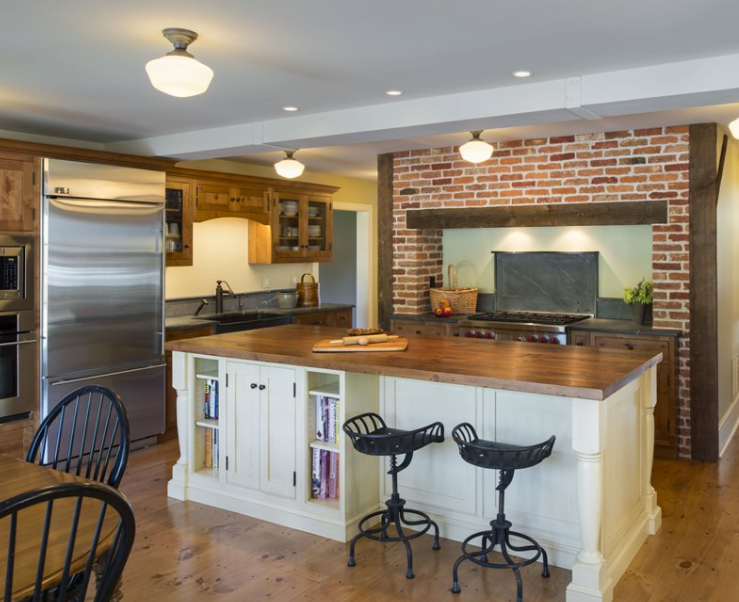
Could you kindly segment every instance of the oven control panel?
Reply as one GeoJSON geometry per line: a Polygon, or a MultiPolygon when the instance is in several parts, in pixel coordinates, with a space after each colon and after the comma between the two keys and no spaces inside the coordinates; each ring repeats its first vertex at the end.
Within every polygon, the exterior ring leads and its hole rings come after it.
{"type": "Polygon", "coordinates": [[[467,338],[472,338],[492,340],[510,340],[522,342],[543,344],[562,345],[566,344],[566,335],[563,333],[547,333],[543,332],[539,333],[530,331],[524,332],[508,331],[504,332],[491,329],[461,327],[460,334],[467,338]]]}

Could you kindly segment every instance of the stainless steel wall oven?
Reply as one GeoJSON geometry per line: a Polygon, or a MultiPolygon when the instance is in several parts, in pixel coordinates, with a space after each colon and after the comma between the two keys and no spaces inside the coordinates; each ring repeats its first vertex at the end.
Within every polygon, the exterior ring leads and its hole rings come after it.
{"type": "Polygon", "coordinates": [[[34,313],[34,239],[30,236],[2,234],[0,238],[0,422],[13,417],[21,417],[37,407],[35,391],[38,372],[38,352],[34,313]]]}

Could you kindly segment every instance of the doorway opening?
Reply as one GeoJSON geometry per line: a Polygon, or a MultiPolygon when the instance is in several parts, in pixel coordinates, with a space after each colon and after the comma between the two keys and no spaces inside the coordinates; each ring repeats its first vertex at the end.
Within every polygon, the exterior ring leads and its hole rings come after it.
{"type": "Polygon", "coordinates": [[[370,327],[376,323],[376,308],[373,302],[374,288],[372,278],[372,206],[352,203],[334,203],[333,262],[320,264],[321,301],[327,303],[347,303],[355,306],[353,324],[359,328],[370,327]]]}

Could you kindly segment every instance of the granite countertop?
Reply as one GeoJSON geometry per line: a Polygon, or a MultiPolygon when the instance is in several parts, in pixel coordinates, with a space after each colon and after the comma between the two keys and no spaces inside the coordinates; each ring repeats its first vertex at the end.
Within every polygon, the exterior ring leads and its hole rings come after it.
{"type": "MultiPolygon", "coordinates": [[[[273,315],[291,315],[311,313],[327,312],[345,309],[353,308],[355,305],[348,304],[327,303],[312,307],[298,307],[291,309],[283,309],[275,307],[268,307],[258,310],[256,308],[241,310],[247,312],[261,311],[273,315]]],[[[204,314],[195,318],[187,316],[177,317],[170,317],[165,319],[165,330],[175,330],[195,328],[216,324],[215,320],[209,319],[210,314],[204,314]]],[[[237,312],[227,312],[230,313],[239,313],[237,312]]]]}
{"type": "Polygon", "coordinates": [[[448,337],[412,337],[406,351],[373,353],[313,353],[313,345],[320,340],[338,338],[344,333],[343,329],[291,324],[275,327],[170,342],[165,346],[170,350],[229,358],[391,376],[421,380],[596,400],[606,399],[662,360],[662,354],[636,350],[630,351],[571,346],[527,345],[509,341],[493,341],[448,337]]]}
{"type": "Polygon", "coordinates": [[[608,332],[624,334],[641,335],[664,336],[679,337],[682,333],[678,330],[658,329],[654,328],[650,325],[638,325],[629,320],[621,320],[607,319],[592,318],[582,321],[568,327],[569,330],[576,331],[585,331],[608,332]]]}

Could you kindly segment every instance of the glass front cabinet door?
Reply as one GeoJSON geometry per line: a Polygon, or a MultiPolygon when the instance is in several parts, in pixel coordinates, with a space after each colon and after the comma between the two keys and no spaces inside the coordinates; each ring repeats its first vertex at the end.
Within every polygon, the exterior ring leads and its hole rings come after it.
{"type": "Polygon", "coordinates": [[[275,191],[272,206],[272,233],[273,259],[298,261],[330,260],[332,253],[332,204],[329,197],[288,194],[275,191]]]}
{"type": "Polygon", "coordinates": [[[165,225],[165,249],[167,266],[187,266],[192,265],[192,233],[193,211],[191,184],[189,180],[168,179],[166,184],[165,225]]]}

